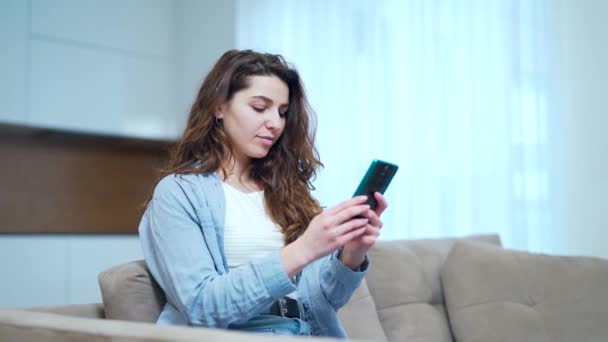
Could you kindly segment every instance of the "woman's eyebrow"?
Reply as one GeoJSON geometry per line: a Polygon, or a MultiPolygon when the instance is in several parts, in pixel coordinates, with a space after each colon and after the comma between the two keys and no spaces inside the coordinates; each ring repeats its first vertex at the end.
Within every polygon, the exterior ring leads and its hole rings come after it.
{"type": "MultiPolygon", "coordinates": [[[[271,99],[265,96],[261,95],[251,96],[252,100],[253,98],[257,98],[262,100],[268,103],[273,103],[275,102],[271,99]]],[[[288,103],[283,103],[285,104],[281,104],[280,107],[288,107],[288,103]]]]}

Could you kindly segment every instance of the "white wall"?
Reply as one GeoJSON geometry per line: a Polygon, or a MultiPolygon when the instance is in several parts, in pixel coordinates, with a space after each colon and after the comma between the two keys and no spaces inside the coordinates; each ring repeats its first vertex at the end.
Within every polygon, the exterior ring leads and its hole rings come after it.
{"type": "Polygon", "coordinates": [[[608,1],[600,0],[561,0],[561,37],[560,56],[561,62],[559,83],[562,102],[556,132],[555,166],[558,173],[556,190],[558,188],[556,217],[559,237],[558,251],[569,254],[578,254],[608,257],[608,46],[608,1]]]}
{"type": "MultiPolygon", "coordinates": [[[[223,51],[234,47],[234,1],[190,0],[137,0],[43,1],[1,0],[0,5],[0,43],[3,47],[0,62],[0,122],[67,129],[88,132],[154,138],[175,138],[185,124],[188,108],[204,75],[223,51]]],[[[51,305],[101,302],[97,281],[97,273],[111,266],[143,257],[137,235],[0,235],[0,307],[51,305]]]]}
{"type": "Polygon", "coordinates": [[[2,270],[2,279],[0,283],[0,307],[55,305],[100,302],[101,298],[97,281],[97,276],[99,272],[110,267],[127,261],[141,259],[142,253],[137,236],[53,235],[34,236],[20,235],[0,236],[0,270],[2,270]]]}

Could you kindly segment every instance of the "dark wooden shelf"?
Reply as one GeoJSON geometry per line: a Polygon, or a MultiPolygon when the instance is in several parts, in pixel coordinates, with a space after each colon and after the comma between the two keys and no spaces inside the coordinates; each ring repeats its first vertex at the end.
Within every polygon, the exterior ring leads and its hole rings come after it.
{"type": "Polygon", "coordinates": [[[25,234],[51,233],[118,234],[135,234],[143,211],[142,206],[153,187],[160,169],[166,162],[171,141],[157,141],[92,135],[7,125],[0,125],[0,233],[25,234]]]}

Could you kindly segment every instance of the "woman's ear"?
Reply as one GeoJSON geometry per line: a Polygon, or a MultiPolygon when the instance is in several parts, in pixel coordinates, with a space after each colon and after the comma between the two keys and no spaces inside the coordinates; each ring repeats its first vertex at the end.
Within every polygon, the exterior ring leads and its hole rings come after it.
{"type": "Polygon", "coordinates": [[[224,118],[225,106],[226,105],[219,105],[214,112],[214,114],[215,118],[220,120],[224,118]]]}

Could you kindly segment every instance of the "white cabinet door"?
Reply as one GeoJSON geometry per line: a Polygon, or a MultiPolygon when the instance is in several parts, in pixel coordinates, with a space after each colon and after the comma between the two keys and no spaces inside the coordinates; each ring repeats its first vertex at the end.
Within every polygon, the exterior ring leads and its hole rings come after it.
{"type": "Polygon", "coordinates": [[[0,56],[0,122],[14,122],[32,126],[90,133],[157,139],[177,139],[184,128],[189,110],[205,73],[223,52],[235,46],[235,0],[226,0],[221,2],[190,0],[89,0],[85,1],[63,0],[50,1],[44,0],[7,0],[0,3],[0,37],[10,52],[0,56]]]}
{"type": "Polygon", "coordinates": [[[169,0],[89,0],[85,1],[63,0],[32,0],[31,23],[32,36],[41,39],[46,39],[64,43],[78,45],[84,48],[96,48],[107,49],[117,52],[130,53],[143,57],[168,57],[172,54],[173,14],[173,3],[169,0]]]}
{"type": "Polygon", "coordinates": [[[32,4],[31,37],[30,44],[29,103],[30,113],[27,123],[32,126],[45,127],[84,132],[155,139],[170,139],[174,133],[175,98],[174,89],[174,65],[172,44],[173,26],[173,14],[171,2],[167,0],[147,1],[122,1],[92,0],[83,2],[63,0],[50,2],[33,0],[32,4]]]}
{"type": "Polygon", "coordinates": [[[166,139],[171,131],[169,119],[174,106],[173,81],[170,62],[154,59],[144,59],[103,50],[97,50],[42,40],[31,40],[30,105],[29,125],[85,132],[156,139],[166,139]]]}
{"type": "Polygon", "coordinates": [[[0,48],[2,51],[0,54],[0,123],[21,124],[25,123],[26,113],[27,47],[28,34],[27,5],[27,1],[19,0],[4,0],[0,2],[0,48]]]}
{"type": "Polygon", "coordinates": [[[235,48],[236,30],[236,5],[234,0],[214,1],[182,0],[175,2],[176,41],[175,45],[178,52],[175,56],[176,62],[176,102],[177,114],[172,120],[176,124],[173,136],[179,137],[185,128],[188,114],[206,74],[225,51],[235,48]]]}

